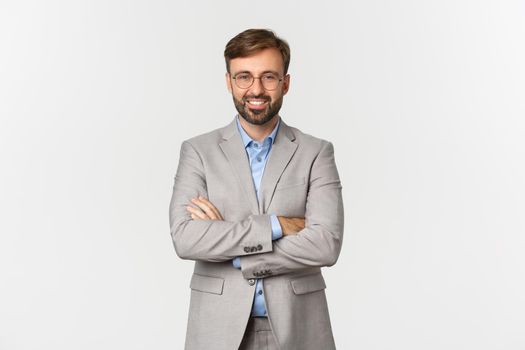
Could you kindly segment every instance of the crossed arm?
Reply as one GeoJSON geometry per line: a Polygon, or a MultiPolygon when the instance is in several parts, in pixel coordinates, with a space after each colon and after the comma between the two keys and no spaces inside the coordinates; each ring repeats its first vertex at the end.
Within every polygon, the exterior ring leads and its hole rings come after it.
{"type": "MultiPolygon", "coordinates": [[[[190,214],[193,220],[219,220],[223,221],[224,219],[217,208],[207,199],[201,196],[196,198],[192,198],[191,202],[196,206],[196,208],[189,205],[186,208],[190,214]]],[[[305,218],[293,218],[281,216],[276,216],[282,229],[283,236],[286,236],[295,234],[304,228],[305,218]]]]}
{"type": "Polygon", "coordinates": [[[343,234],[343,208],[340,182],[336,167],[331,143],[325,142],[311,168],[309,189],[306,208],[305,218],[289,218],[277,216],[283,232],[283,237],[272,242],[269,215],[251,215],[245,219],[237,222],[226,222],[217,208],[206,198],[207,192],[202,162],[196,151],[188,142],[182,144],[179,167],[177,172],[170,210],[170,220],[171,232],[177,253],[182,259],[202,260],[214,262],[225,261],[240,257],[242,272],[245,278],[264,277],[292,272],[301,269],[312,267],[331,266],[337,261],[341,247],[343,234]],[[256,241],[262,243],[258,251],[246,252],[242,246],[256,241]]]}

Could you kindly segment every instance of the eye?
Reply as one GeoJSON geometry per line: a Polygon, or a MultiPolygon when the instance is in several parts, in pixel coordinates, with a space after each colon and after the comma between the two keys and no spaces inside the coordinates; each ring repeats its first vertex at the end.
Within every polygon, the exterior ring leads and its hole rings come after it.
{"type": "Polygon", "coordinates": [[[266,81],[274,81],[278,80],[278,77],[274,74],[268,73],[270,74],[265,74],[261,77],[266,81]]]}
{"type": "Polygon", "coordinates": [[[243,73],[236,75],[235,79],[239,81],[247,81],[251,80],[251,75],[246,73],[243,73]]]}

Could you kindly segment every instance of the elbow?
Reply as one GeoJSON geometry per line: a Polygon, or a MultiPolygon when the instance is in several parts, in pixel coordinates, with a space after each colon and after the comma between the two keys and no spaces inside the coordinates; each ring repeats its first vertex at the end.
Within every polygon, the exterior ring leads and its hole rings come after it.
{"type": "Polygon", "coordinates": [[[327,223],[323,224],[319,223],[311,223],[304,232],[304,234],[300,233],[299,236],[303,236],[308,241],[312,249],[309,251],[315,253],[311,257],[316,266],[323,267],[329,267],[335,265],[338,260],[341,251],[344,231],[342,221],[339,221],[335,224],[327,223]]]}
{"type": "Polygon", "coordinates": [[[339,252],[334,250],[330,250],[327,254],[325,254],[321,260],[321,266],[324,266],[329,267],[335,265],[335,264],[337,261],[339,256],[339,252]]]}
{"type": "Polygon", "coordinates": [[[342,245],[342,235],[336,235],[332,234],[327,245],[326,253],[322,260],[323,266],[329,267],[335,265],[338,260],[340,253],[342,245]]]}
{"type": "Polygon", "coordinates": [[[329,267],[333,266],[337,262],[339,255],[333,253],[325,259],[323,266],[329,267]]]}
{"type": "Polygon", "coordinates": [[[173,243],[175,250],[176,253],[179,258],[185,260],[191,260],[191,255],[189,249],[188,249],[179,243],[174,240],[173,243]]]}
{"type": "Polygon", "coordinates": [[[178,257],[184,260],[190,260],[191,256],[190,251],[187,246],[185,246],[181,240],[176,238],[178,236],[172,235],[173,239],[173,243],[175,251],[178,257]]]}
{"type": "Polygon", "coordinates": [[[192,260],[192,249],[188,244],[187,240],[183,239],[184,224],[180,223],[182,224],[177,225],[171,229],[171,235],[174,248],[176,253],[178,257],[184,260],[192,260]]]}

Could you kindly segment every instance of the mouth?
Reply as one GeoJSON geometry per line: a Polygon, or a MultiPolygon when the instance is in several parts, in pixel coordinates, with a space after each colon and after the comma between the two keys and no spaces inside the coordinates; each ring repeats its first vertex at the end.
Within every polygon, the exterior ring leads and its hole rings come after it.
{"type": "Polygon", "coordinates": [[[255,109],[259,110],[267,108],[268,100],[264,99],[247,99],[245,100],[247,105],[250,109],[255,109]]]}

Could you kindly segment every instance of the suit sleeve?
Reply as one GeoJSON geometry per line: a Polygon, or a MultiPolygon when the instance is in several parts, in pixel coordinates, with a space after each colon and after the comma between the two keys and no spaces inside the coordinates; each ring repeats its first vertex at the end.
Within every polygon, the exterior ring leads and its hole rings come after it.
{"type": "Polygon", "coordinates": [[[235,257],[268,252],[272,251],[272,233],[270,215],[251,215],[244,219],[236,222],[213,220],[192,220],[190,215],[186,208],[190,203],[191,199],[200,195],[208,199],[205,173],[203,163],[198,153],[189,141],[183,141],[181,148],[179,163],[175,177],[172,195],[169,208],[169,214],[170,230],[175,250],[178,256],[183,259],[217,262],[230,260],[235,257]]]}
{"type": "Polygon", "coordinates": [[[342,244],[344,225],[344,215],[342,197],[342,188],[335,162],[333,146],[330,142],[325,142],[312,166],[309,187],[306,204],[305,221],[305,228],[295,235],[287,236],[273,242],[273,250],[266,253],[241,257],[241,270],[245,278],[261,278],[293,272],[301,269],[313,267],[332,266],[338,259],[342,244]]]}

